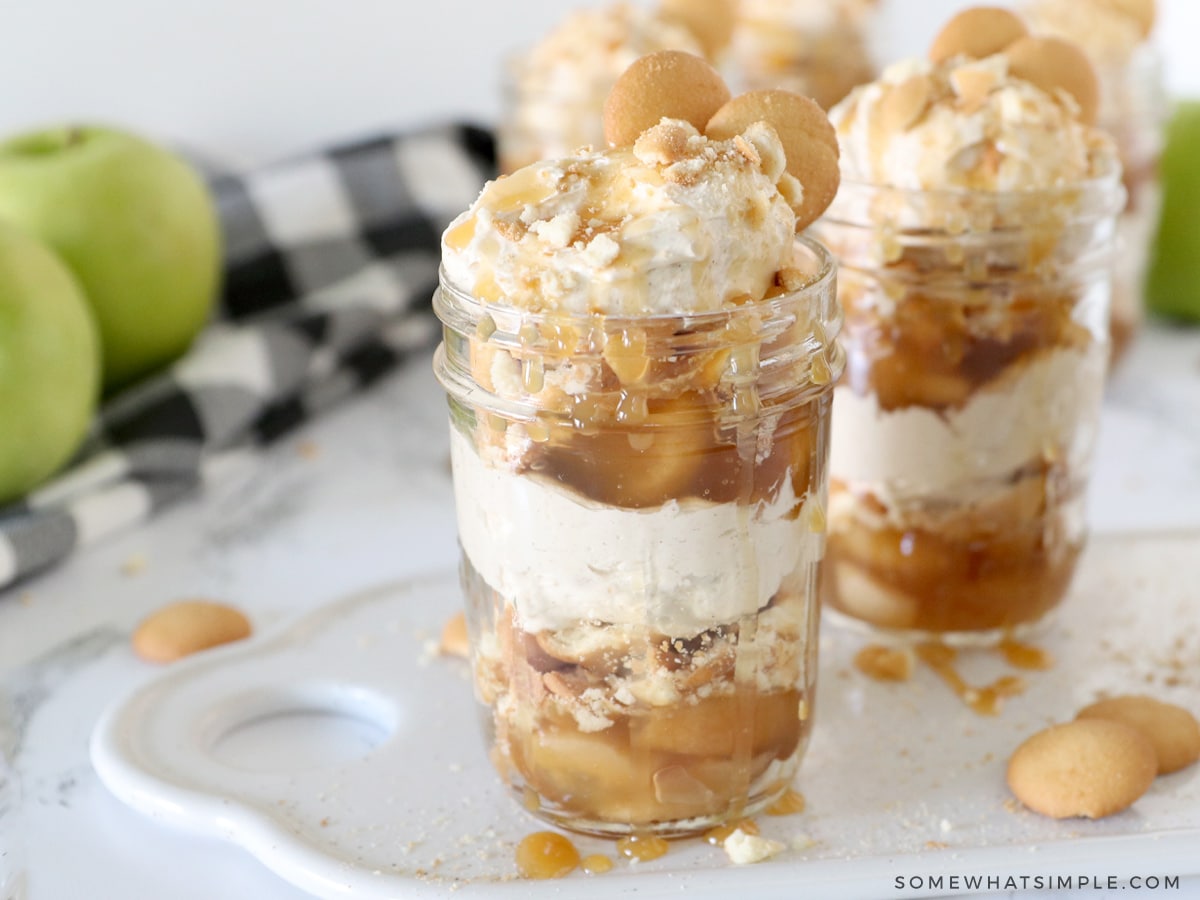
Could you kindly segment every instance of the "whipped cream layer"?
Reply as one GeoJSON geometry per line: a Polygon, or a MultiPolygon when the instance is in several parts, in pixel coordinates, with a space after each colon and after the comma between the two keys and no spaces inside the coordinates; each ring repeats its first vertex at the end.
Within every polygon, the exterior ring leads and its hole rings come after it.
{"type": "Polygon", "coordinates": [[[1097,342],[1086,350],[1056,349],[1009,368],[1002,376],[973,393],[964,407],[940,412],[919,405],[890,410],[881,409],[874,393],[862,397],[846,386],[836,388],[832,416],[830,473],[834,479],[866,486],[892,509],[941,502],[964,504],[989,494],[1027,464],[1053,458],[1073,467],[1084,467],[1091,453],[1107,361],[1107,346],[1097,342]]]}
{"type": "Polygon", "coordinates": [[[703,56],[703,51],[695,36],[685,26],[666,20],[655,13],[623,2],[601,8],[573,12],[510,69],[514,85],[514,104],[505,127],[540,138],[535,151],[541,158],[565,155],[584,145],[603,146],[602,112],[607,95],[619,76],[639,57],[661,50],[679,50],[703,56]]]}
{"type": "Polygon", "coordinates": [[[795,213],[780,191],[780,184],[794,197],[799,185],[785,172],[783,151],[775,131],[761,122],[729,141],[711,141],[686,122],[666,119],[642,135],[632,148],[581,153],[573,158],[541,161],[488,184],[474,205],[452,223],[442,239],[442,262],[451,283],[488,303],[527,310],[636,316],[714,311],[730,304],[763,297],[792,248],[795,213]]]}
{"type": "Polygon", "coordinates": [[[1078,121],[1076,101],[1062,90],[1051,93],[1009,74],[1007,57],[999,54],[978,61],[958,56],[936,65],[925,60],[908,60],[889,67],[877,81],[858,87],[829,113],[838,134],[843,179],[910,190],[965,189],[994,192],[1025,191],[1063,187],[1116,172],[1116,150],[1105,134],[1078,121]],[[904,103],[897,98],[903,89],[904,103]]]}
{"type": "Polygon", "coordinates": [[[795,515],[796,500],[787,478],[775,502],[751,507],[686,499],[643,511],[594,504],[542,478],[491,467],[479,457],[469,440],[452,426],[451,445],[459,536],[464,553],[486,582],[516,608],[521,628],[531,632],[562,629],[585,621],[647,626],[672,637],[684,638],[758,612],[793,575],[805,575],[803,567],[822,558],[825,536],[812,530],[807,508],[795,515]]]}

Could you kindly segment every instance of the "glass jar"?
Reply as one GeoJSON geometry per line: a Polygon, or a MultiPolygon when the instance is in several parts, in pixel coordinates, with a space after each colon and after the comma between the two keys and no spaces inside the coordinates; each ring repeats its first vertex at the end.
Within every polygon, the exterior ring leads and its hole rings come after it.
{"type": "Polygon", "coordinates": [[[1108,323],[1116,216],[1124,200],[1117,172],[1111,177],[1061,189],[1020,193],[910,191],[846,182],[816,231],[840,260],[839,293],[845,313],[846,370],[834,397],[828,554],[821,593],[834,613],[907,637],[990,642],[1035,624],[1063,599],[1085,539],[1084,504],[1109,348],[1108,323]]]}
{"type": "Polygon", "coordinates": [[[738,6],[738,18],[733,40],[733,60],[740,84],[747,90],[779,88],[810,96],[827,111],[855,87],[872,80],[877,73],[868,44],[867,27],[876,4],[874,0],[743,0],[738,6]]]}
{"type": "Polygon", "coordinates": [[[1112,358],[1119,359],[1139,329],[1144,316],[1144,285],[1151,248],[1156,232],[1160,208],[1159,163],[1167,114],[1167,105],[1163,81],[1161,56],[1153,45],[1143,44],[1123,63],[1101,63],[1097,65],[1102,97],[1098,125],[1114,137],[1124,169],[1126,204],[1118,220],[1118,250],[1115,266],[1111,322],[1112,358]]]}
{"type": "Polygon", "coordinates": [[[829,413],[834,383],[844,364],[834,339],[840,325],[832,258],[818,243],[798,238],[795,269],[777,296],[712,313],[626,318],[531,313],[482,303],[443,280],[433,302],[445,329],[434,367],[449,397],[453,473],[475,688],[494,765],[521,802],[538,816],[570,829],[597,834],[687,834],[763,808],[786,790],[798,767],[811,728],[817,653],[817,569],[823,553],[829,413]]]}

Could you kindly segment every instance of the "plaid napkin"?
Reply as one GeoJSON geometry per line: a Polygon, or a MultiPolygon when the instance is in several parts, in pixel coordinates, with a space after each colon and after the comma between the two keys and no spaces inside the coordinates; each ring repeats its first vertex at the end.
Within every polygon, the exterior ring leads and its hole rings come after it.
{"type": "Polygon", "coordinates": [[[494,168],[494,146],[487,132],[461,124],[380,138],[265,167],[242,176],[212,176],[225,241],[225,286],[220,314],[186,355],[167,370],[106,403],[73,467],[20,502],[0,509],[0,589],[60,561],[76,549],[138,523],[339,400],[355,393],[436,340],[438,329],[429,304],[437,280],[440,235],[452,217],[471,203],[494,168]]]}

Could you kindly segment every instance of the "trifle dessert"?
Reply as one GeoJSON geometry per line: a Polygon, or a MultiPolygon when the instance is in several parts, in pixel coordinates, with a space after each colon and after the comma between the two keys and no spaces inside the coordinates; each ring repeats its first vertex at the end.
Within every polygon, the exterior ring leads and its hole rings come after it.
{"type": "Polygon", "coordinates": [[[1024,10],[1036,31],[1065,38],[1077,43],[1093,62],[1101,85],[1098,124],[1114,137],[1123,165],[1127,204],[1119,219],[1119,246],[1114,282],[1111,324],[1114,358],[1119,358],[1135,334],[1143,318],[1143,286],[1160,207],[1158,167],[1167,112],[1161,57],[1151,38],[1156,13],[1154,0],[1031,0],[1024,10]]]}
{"type": "Polygon", "coordinates": [[[614,3],[602,7],[572,12],[525,54],[513,57],[507,64],[505,110],[498,132],[500,172],[510,172],[541,159],[565,156],[583,145],[603,147],[602,110],[611,88],[627,67],[640,57],[665,48],[703,54],[701,40],[688,25],[662,10],[649,10],[627,3],[614,3]]]}
{"type": "Polygon", "coordinates": [[[1084,540],[1084,502],[1108,351],[1108,313],[1116,214],[1123,201],[1119,162],[1111,138],[1087,123],[1096,108],[1096,82],[1081,51],[1061,40],[1028,36],[1020,19],[1000,8],[960,13],[935,40],[929,59],[897,63],[830,112],[841,143],[842,186],[817,231],[839,259],[847,367],[836,392],[831,459],[830,535],[823,596],[831,611],[900,634],[984,642],[1040,621],[1064,596],[1084,540]]]}
{"type": "Polygon", "coordinates": [[[852,88],[873,79],[878,74],[869,49],[867,31],[879,0],[739,0],[732,47],[733,62],[742,81],[750,88],[783,88],[811,96],[825,109],[829,109],[848,94],[852,88]]]}
{"type": "Polygon", "coordinates": [[[450,399],[452,460],[474,679],[496,768],[529,810],[566,827],[599,834],[683,835],[765,807],[787,789],[810,731],[816,670],[816,577],[823,553],[829,408],[842,361],[834,341],[839,325],[832,259],[818,243],[795,236],[837,188],[836,142],[827,120],[812,101],[786,94],[731,99],[716,73],[697,57],[666,52],[638,61],[615,86],[605,120],[611,147],[539,162],[492,182],[444,234],[442,280],[434,305],[446,328],[435,366],[450,399]],[[782,113],[790,118],[777,129],[767,118],[782,113]]]}

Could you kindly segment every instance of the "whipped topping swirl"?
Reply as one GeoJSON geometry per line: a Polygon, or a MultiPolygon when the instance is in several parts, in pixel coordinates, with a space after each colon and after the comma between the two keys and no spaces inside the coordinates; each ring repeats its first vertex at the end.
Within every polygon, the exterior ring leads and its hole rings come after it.
{"type": "Polygon", "coordinates": [[[633,147],[599,151],[584,150],[569,158],[541,161],[488,184],[474,205],[453,222],[443,237],[443,266],[451,282],[485,302],[528,310],[632,316],[705,312],[764,296],[791,255],[796,215],[785,194],[794,200],[800,188],[784,170],[784,152],[772,127],[758,122],[728,141],[710,140],[684,121],[666,119],[643,134],[633,147]]]}
{"type": "Polygon", "coordinates": [[[1078,121],[1075,99],[1062,90],[1050,92],[1010,74],[1006,55],[998,54],[979,60],[956,56],[938,65],[921,59],[891,65],[877,81],[857,88],[829,114],[839,136],[843,179],[909,190],[967,189],[993,192],[1024,191],[1061,187],[1111,174],[1118,164],[1112,142],[1101,132],[1078,121]]]}

